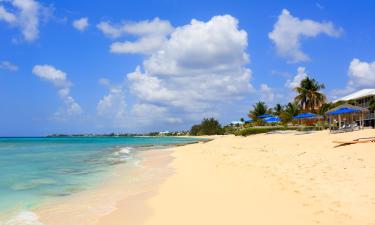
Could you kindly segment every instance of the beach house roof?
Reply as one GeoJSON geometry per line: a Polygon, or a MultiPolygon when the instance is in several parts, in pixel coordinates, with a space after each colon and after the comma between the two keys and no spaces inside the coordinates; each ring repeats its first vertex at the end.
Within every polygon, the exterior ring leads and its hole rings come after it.
{"type": "Polygon", "coordinates": [[[245,123],[241,121],[233,121],[229,124],[238,125],[236,124],[240,125],[243,125],[245,123]]]}
{"type": "Polygon", "coordinates": [[[363,90],[358,91],[343,97],[336,100],[334,102],[342,101],[346,101],[358,99],[371,96],[375,96],[375,89],[361,89],[363,90]]]}
{"type": "Polygon", "coordinates": [[[328,115],[336,115],[350,113],[364,112],[368,112],[369,110],[365,108],[357,106],[354,106],[350,104],[344,104],[330,110],[325,113],[328,115]]]}

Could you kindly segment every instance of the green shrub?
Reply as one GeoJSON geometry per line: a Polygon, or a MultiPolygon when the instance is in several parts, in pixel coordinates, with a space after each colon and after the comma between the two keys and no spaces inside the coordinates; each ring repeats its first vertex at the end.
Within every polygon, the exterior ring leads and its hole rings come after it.
{"type": "Polygon", "coordinates": [[[266,127],[248,127],[238,131],[236,134],[237,136],[242,135],[240,136],[245,136],[263,133],[266,133],[274,131],[284,131],[288,130],[305,131],[310,131],[323,130],[324,128],[325,127],[315,126],[268,126],[266,127]]]}
{"type": "Polygon", "coordinates": [[[189,131],[190,135],[197,136],[200,130],[200,125],[193,125],[191,128],[190,133],[189,131]]]}
{"type": "Polygon", "coordinates": [[[297,130],[297,127],[276,126],[275,126],[273,127],[249,127],[241,130],[236,133],[236,135],[240,135],[245,136],[257,134],[263,133],[267,133],[273,131],[293,130],[297,130]]]}
{"type": "Polygon", "coordinates": [[[191,130],[190,131],[190,135],[196,136],[197,135],[211,135],[224,134],[224,131],[222,127],[218,121],[213,118],[205,118],[200,124],[192,126],[191,130]]]}
{"type": "Polygon", "coordinates": [[[234,134],[240,130],[241,128],[239,127],[228,125],[223,127],[224,133],[225,134],[234,134]]]}

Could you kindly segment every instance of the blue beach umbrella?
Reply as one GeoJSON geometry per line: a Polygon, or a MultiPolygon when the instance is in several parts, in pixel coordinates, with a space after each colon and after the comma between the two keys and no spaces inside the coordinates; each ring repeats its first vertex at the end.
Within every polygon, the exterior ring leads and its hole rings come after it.
{"type": "Polygon", "coordinates": [[[249,118],[251,119],[245,120],[245,123],[249,123],[253,122],[253,119],[249,118]]]}
{"type": "Polygon", "coordinates": [[[294,119],[304,119],[315,118],[319,117],[318,115],[311,113],[303,113],[298,115],[294,117],[292,118],[294,119]]]}
{"type": "Polygon", "coordinates": [[[273,115],[269,114],[264,114],[260,116],[258,116],[258,118],[263,119],[267,118],[274,117],[273,115]]]}
{"type": "Polygon", "coordinates": [[[278,117],[271,117],[264,119],[264,122],[269,123],[277,123],[281,122],[281,119],[278,117]]]}

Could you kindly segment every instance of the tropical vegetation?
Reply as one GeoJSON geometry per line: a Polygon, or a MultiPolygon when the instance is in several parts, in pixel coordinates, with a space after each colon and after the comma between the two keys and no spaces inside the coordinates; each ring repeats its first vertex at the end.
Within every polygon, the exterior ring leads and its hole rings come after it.
{"type": "Polygon", "coordinates": [[[190,131],[190,135],[196,136],[199,135],[213,135],[224,134],[224,131],[221,125],[216,119],[212,118],[204,118],[200,124],[194,125],[192,127],[190,131]]]}
{"type": "Polygon", "coordinates": [[[268,108],[265,102],[257,102],[254,106],[253,104],[253,109],[249,111],[249,112],[248,116],[254,120],[257,120],[259,116],[266,114],[268,112],[268,108]]]}
{"type": "MultiPolygon", "coordinates": [[[[325,122],[310,121],[303,126],[295,120],[292,119],[301,113],[309,112],[317,114],[324,117],[327,111],[346,103],[353,104],[355,103],[350,101],[327,102],[327,98],[322,91],[325,87],[325,85],[310,77],[305,77],[294,90],[297,93],[292,102],[290,102],[284,105],[279,103],[272,107],[268,107],[266,103],[262,101],[253,104],[248,114],[250,121],[243,118],[239,119],[242,124],[229,124],[223,127],[222,128],[218,121],[212,118],[203,120],[201,124],[195,125],[191,128],[190,133],[192,135],[228,134],[245,135],[243,136],[280,130],[303,130],[320,129],[326,127],[325,122]],[[259,117],[265,114],[269,114],[272,116],[280,118],[281,122],[277,123],[266,124],[264,120],[259,118],[259,117]]],[[[375,96],[370,102],[369,108],[371,112],[375,112],[375,96]]]]}
{"type": "Polygon", "coordinates": [[[299,86],[295,88],[297,95],[294,100],[299,106],[302,111],[315,112],[326,102],[326,97],[322,92],[321,94],[321,90],[325,88],[325,85],[318,82],[315,79],[307,77],[301,81],[299,86]]]}

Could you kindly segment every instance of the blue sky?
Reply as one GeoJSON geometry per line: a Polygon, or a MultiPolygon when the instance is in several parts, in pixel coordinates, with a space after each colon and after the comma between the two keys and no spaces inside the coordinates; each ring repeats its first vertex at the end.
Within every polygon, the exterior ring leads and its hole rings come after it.
{"type": "Polygon", "coordinates": [[[293,96],[293,88],[298,81],[308,75],[326,84],[325,93],[332,99],[362,88],[375,88],[375,13],[375,1],[260,1],[114,1],[66,1],[2,0],[0,7],[0,136],[32,136],[53,133],[110,132],[137,132],[186,129],[206,116],[215,116],[223,123],[245,117],[252,104],[259,100],[266,101],[269,106],[290,101],[293,96]]]}

